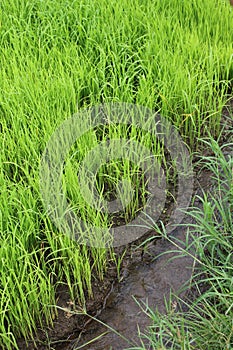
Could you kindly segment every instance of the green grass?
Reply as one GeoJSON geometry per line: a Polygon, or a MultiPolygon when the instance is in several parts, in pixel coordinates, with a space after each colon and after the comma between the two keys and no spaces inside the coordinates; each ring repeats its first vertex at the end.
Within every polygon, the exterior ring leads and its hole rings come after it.
{"type": "MultiPolygon", "coordinates": [[[[68,284],[72,298],[84,304],[84,291],[88,290],[91,296],[91,277],[96,276],[103,278],[107,263],[107,251],[103,249],[94,249],[76,244],[54,226],[43,207],[39,187],[39,167],[42,154],[49,139],[58,126],[78,110],[105,102],[123,102],[134,103],[158,110],[176,126],[194,151],[198,145],[197,138],[208,132],[214,135],[218,135],[221,111],[231,87],[233,72],[232,60],[233,18],[227,2],[206,0],[184,1],[101,1],[66,1],[61,5],[59,1],[23,1],[3,0],[0,9],[0,51],[1,63],[0,98],[0,183],[1,187],[0,218],[1,235],[0,240],[0,303],[1,307],[0,328],[0,346],[8,350],[16,348],[16,339],[20,336],[30,338],[37,325],[45,322],[51,325],[57,310],[49,306],[56,303],[55,292],[60,284],[68,284]]],[[[75,169],[74,158],[70,154],[63,180],[73,204],[89,221],[108,226],[108,217],[80,204],[77,183],[72,182],[75,169]]],[[[103,175],[108,177],[107,187],[116,191],[122,175],[126,180],[134,176],[136,189],[141,180],[138,167],[116,160],[99,173],[100,193],[104,188],[103,175]]],[[[83,152],[82,158],[96,136],[86,135],[87,139],[81,148],[83,152]]],[[[129,207],[126,216],[137,212],[140,203],[136,197],[134,206],[129,207]]],[[[112,132],[121,137],[121,133],[113,128],[112,132]]]]}
{"type": "Polygon", "coordinates": [[[233,253],[233,172],[232,143],[229,143],[230,153],[224,156],[224,147],[220,147],[212,138],[204,140],[205,146],[212,150],[214,156],[208,157],[202,157],[201,162],[207,169],[211,170],[215,185],[213,189],[200,198],[202,204],[200,208],[192,208],[188,214],[195,219],[195,223],[189,225],[190,233],[193,242],[185,248],[176,243],[175,237],[168,237],[165,232],[159,232],[172,242],[179,252],[181,248],[183,255],[196,253],[194,257],[196,268],[192,277],[193,285],[199,292],[199,296],[194,300],[185,302],[189,309],[186,313],[181,312],[178,306],[184,301],[173,295],[167,302],[167,311],[165,315],[151,309],[146,305],[140,305],[151,320],[151,325],[146,334],[141,334],[142,346],[130,349],[139,350],[147,349],[149,343],[152,349],[166,349],[168,345],[170,349],[181,349],[194,350],[198,349],[219,350],[232,349],[233,339],[233,253]],[[205,291],[201,290],[201,285],[206,285],[205,291]]]}

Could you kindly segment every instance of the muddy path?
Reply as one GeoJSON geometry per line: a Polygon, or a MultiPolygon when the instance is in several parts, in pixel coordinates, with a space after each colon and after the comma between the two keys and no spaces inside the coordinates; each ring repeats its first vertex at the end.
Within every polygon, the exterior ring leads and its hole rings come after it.
{"type": "MultiPolygon", "coordinates": [[[[182,297],[183,293],[178,290],[191,278],[193,262],[191,258],[179,258],[174,261],[168,261],[174,254],[169,254],[157,259],[156,255],[163,251],[172,249],[173,247],[160,242],[150,253],[154,256],[155,260],[152,262],[144,262],[130,267],[128,271],[129,275],[125,280],[116,287],[110,296],[106,308],[101,315],[100,320],[117,331],[121,336],[118,335],[107,328],[94,321],[90,324],[87,330],[83,332],[82,336],[72,344],[65,349],[74,349],[99,336],[107,331],[108,333],[95,342],[83,347],[83,349],[108,350],[112,349],[117,350],[127,349],[131,344],[139,346],[140,342],[137,336],[139,327],[141,332],[144,332],[150,321],[137,303],[138,301],[145,309],[147,304],[152,309],[156,308],[161,312],[165,312],[164,298],[169,299],[169,295],[170,291],[177,292],[182,297]],[[125,340],[121,337],[125,337],[128,341],[125,340]]],[[[177,235],[181,240],[185,230],[177,235]]]]}
{"type": "MultiPolygon", "coordinates": [[[[24,340],[19,340],[19,349],[58,350],[72,350],[76,349],[93,350],[122,350],[140,344],[138,336],[138,326],[141,332],[144,333],[150,321],[137,303],[147,305],[153,309],[158,309],[161,313],[166,313],[165,300],[169,299],[171,291],[183,299],[187,296],[195,298],[195,291],[190,288],[194,270],[194,258],[186,256],[182,256],[181,251],[174,247],[172,243],[164,239],[156,238],[146,245],[138,249],[133,246],[129,249],[123,261],[120,282],[117,278],[117,272],[114,265],[110,265],[106,275],[104,281],[93,280],[93,300],[87,299],[86,309],[91,316],[99,320],[94,320],[86,315],[78,315],[73,313],[75,306],[70,302],[68,290],[65,286],[57,291],[57,305],[65,310],[59,309],[57,318],[54,323],[53,329],[38,329],[33,340],[25,344],[24,340]],[[109,326],[116,331],[110,331],[109,326]],[[100,323],[108,324],[107,327],[100,323]]],[[[193,206],[200,207],[202,201],[195,196],[202,196],[202,190],[208,191],[213,184],[210,171],[196,167],[194,181],[193,206]]],[[[192,221],[189,216],[185,216],[182,222],[187,227],[179,225],[172,233],[170,238],[182,248],[186,248],[187,232],[192,221]]],[[[227,143],[232,135],[232,127],[227,120],[225,124],[225,131],[222,135],[221,143],[227,143]]],[[[157,233],[150,231],[148,237],[157,233]]],[[[226,117],[230,112],[226,110],[226,117]]]]}
{"type": "MultiPolygon", "coordinates": [[[[162,239],[152,240],[142,253],[141,249],[135,251],[132,260],[123,272],[124,276],[121,282],[115,284],[111,292],[108,297],[105,308],[97,319],[117,331],[119,335],[97,321],[93,320],[83,329],[80,335],[76,339],[56,347],[56,350],[61,349],[72,350],[80,347],[85,350],[121,350],[126,349],[133,345],[138,347],[140,343],[138,336],[138,326],[141,332],[145,332],[146,328],[150,324],[150,320],[143,311],[139,304],[145,309],[146,305],[163,313],[166,313],[165,300],[169,300],[171,291],[183,299],[190,292],[189,285],[192,279],[194,266],[194,258],[181,255],[181,250],[179,250],[169,241],[162,239]],[[97,340],[93,342],[91,341],[97,337],[102,336],[97,340]],[[107,332],[105,336],[100,335],[107,332]],[[90,344],[85,346],[85,342],[90,344]],[[186,288],[183,287],[188,284],[186,288]],[[124,336],[127,340],[123,339],[124,336]]],[[[188,227],[180,226],[175,229],[171,237],[181,248],[185,249],[188,227]]],[[[196,194],[200,195],[203,188],[207,189],[211,183],[211,172],[203,171],[196,180],[196,194]]],[[[186,216],[182,223],[190,224],[190,217],[186,216]]],[[[196,199],[195,206],[200,206],[200,200],[196,199]]]]}

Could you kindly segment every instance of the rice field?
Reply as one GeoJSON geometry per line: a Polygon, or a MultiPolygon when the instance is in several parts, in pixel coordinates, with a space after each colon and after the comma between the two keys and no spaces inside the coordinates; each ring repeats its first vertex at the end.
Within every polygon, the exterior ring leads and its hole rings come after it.
{"type": "MultiPolygon", "coordinates": [[[[52,325],[56,316],[56,292],[60,285],[68,285],[72,299],[84,304],[86,295],[92,296],[92,278],[104,279],[109,259],[114,259],[114,250],[110,242],[106,248],[89,246],[72,239],[54,224],[43,202],[40,187],[40,169],[42,156],[51,137],[60,125],[76,113],[99,105],[111,103],[127,103],[148,108],[159,113],[173,125],[186,143],[191,155],[202,147],[200,139],[208,135],[216,138],[219,134],[222,108],[232,94],[233,64],[233,13],[228,1],[196,0],[177,0],[127,1],[67,0],[62,3],[53,0],[9,1],[3,0],[0,7],[0,64],[1,68],[0,91],[0,183],[1,187],[0,220],[0,347],[7,350],[18,349],[17,340],[20,336],[30,340],[38,326],[52,325]]],[[[80,138],[66,156],[65,169],[62,175],[62,185],[76,214],[85,222],[100,228],[118,224],[114,218],[101,211],[102,201],[93,209],[87,202],[76,177],[77,171],[90,150],[101,142],[106,142],[111,138],[127,138],[141,142],[155,153],[161,165],[165,150],[154,138],[140,130],[111,124],[109,128],[92,129],[80,138]]],[[[147,187],[144,183],[142,167],[118,158],[102,165],[95,182],[99,194],[104,195],[105,203],[117,198],[119,181],[133,179],[134,197],[122,214],[124,222],[130,222],[144,204],[147,197],[147,187]]]]}

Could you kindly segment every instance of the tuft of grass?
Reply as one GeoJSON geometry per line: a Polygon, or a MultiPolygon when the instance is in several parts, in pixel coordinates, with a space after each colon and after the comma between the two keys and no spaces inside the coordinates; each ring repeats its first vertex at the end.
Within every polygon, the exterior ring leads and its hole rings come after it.
{"type": "MultiPolygon", "coordinates": [[[[141,335],[142,347],[129,348],[136,350],[148,349],[148,343],[151,349],[192,349],[222,350],[232,348],[233,340],[233,252],[232,248],[233,244],[233,157],[233,143],[221,146],[212,138],[203,141],[207,147],[211,150],[213,155],[208,157],[202,156],[201,163],[213,173],[213,188],[199,198],[202,204],[200,208],[192,208],[187,214],[194,218],[195,222],[189,225],[192,242],[187,244],[186,250],[164,232],[160,230],[160,234],[173,243],[178,250],[185,254],[192,255],[197,265],[192,278],[194,287],[199,292],[199,296],[194,300],[187,301],[181,300],[176,296],[172,296],[167,302],[167,314],[161,314],[155,310],[150,309],[147,305],[140,305],[151,320],[151,325],[146,333],[141,335]],[[186,313],[182,313],[182,305],[189,309],[186,313]],[[201,286],[206,286],[204,292],[201,286]],[[192,252],[196,252],[194,256],[192,252]]],[[[155,230],[159,230],[158,225],[155,230]]]]}

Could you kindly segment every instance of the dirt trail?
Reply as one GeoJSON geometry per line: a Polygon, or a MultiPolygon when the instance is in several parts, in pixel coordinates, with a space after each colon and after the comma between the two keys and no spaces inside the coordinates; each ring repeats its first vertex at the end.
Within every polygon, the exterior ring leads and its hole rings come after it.
{"type": "MultiPolygon", "coordinates": [[[[181,256],[181,252],[177,250],[171,242],[163,239],[159,239],[150,243],[146,249],[142,258],[142,250],[136,251],[129,266],[124,269],[124,278],[121,282],[116,284],[109,296],[105,307],[98,319],[114,329],[120,334],[128,340],[128,342],[118,335],[96,321],[90,322],[88,326],[84,329],[79,337],[66,346],[56,347],[56,350],[72,350],[80,347],[85,350],[121,350],[129,348],[130,344],[139,345],[140,342],[137,336],[139,326],[141,332],[144,332],[150,321],[134,299],[142,304],[144,303],[153,309],[157,308],[160,312],[165,313],[165,300],[168,300],[171,291],[183,298],[190,289],[182,290],[185,283],[189,283],[192,277],[194,262],[193,258],[181,256]],[[94,342],[90,342],[105,332],[109,332],[94,342]],[[89,345],[84,346],[88,341],[89,345]],[[160,255],[162,252],[167,254],[160,255]]],[[[172,236],[175,242],[179,241],[180,247],[185,248],[188,227],[179,226],[173,231],[172,236]]],[[[208,188],[210,185],[210,173],[206,171],[196,178],[196,193],[201,194],[201,188],[208,188]]],[[[183,223],[191,223],[190,217],[185,217],[183,223]]],[[[196,199],[195,206],[200,206],[200,201],[196,199]]]]}
{"type": "MultiPolygon", "coordinates": [[[[160,312],[165,312],[164,298],[169,298],[170,290],[175,291],[179,291],[183,284],[191,279],[193,262],[192,258],[178,258],[169,262],[169,258],[175,255],[174,253],[164,255],[157,259],[155,258],[160,252],[169,251],[175,247],[160,240],[153,249],[150,249],[150,253],[154,255],[155,260],[151,262],[143,262],[130,267],[129,270],[129,276],[115,289],[110,297],[106,308],[99,319],[116,330],[122,335],[135,344],[140,344],[139,339],[135,338],[138,333],[138,325],[142,333],[149,324],[149,319],[136,303],[135,298],[140,302],[147,304],[153,309],[157,308],[160,312]]],[[[112,332],[111,332],[91,345],[86,346],[82,349],[97,350],[110,350],[111,348],[115,350],[121,350],[129,347],[129,344],[120,337],[112,332]]],[[[82,336],[79,342],[75,342],[75,346],[69,347],[69,349],[73,349],[105,332],[108,330],[97,322],[92,322],[87,333],[82,336]]],[[[186,230],[182,228],[177,235],[177,238],[184,239],[186,230]]],[[[177,293],[182,297],[184,293],[177,293]]]]}

